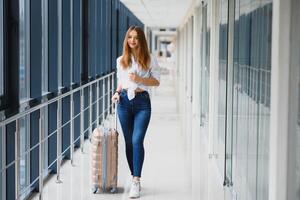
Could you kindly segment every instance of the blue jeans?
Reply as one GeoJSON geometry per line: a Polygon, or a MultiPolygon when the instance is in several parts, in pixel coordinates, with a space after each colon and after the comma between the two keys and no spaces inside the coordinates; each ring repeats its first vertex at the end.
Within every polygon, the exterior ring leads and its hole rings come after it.
{"type": "Polygon", "coordinates": [[[117,111],[124,136],[126,145],[126,155],[128,164],[132,175],[134,176],[141,177],[141,173],[144,159],[144,148],[143,143],[147,128],[150,120],[151,114],[151,104],[148,92],[147,91],[136,93],[135,98],[131,100],[128,99],[126,90],[122,90],[120,94],[120,98],[118,106],[117,111]]]}

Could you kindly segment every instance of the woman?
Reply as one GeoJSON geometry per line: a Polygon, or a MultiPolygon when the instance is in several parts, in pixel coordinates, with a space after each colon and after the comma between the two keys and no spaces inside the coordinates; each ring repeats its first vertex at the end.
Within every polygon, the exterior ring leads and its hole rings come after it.
{"type": "Polygon", "coordinates": [[[133,177],[131,189],[129,195],[130,198],[138,198],[140,195],[140,180],[144,157],[144,149],[143,142],[150,119],[151,113],[151,104],[148,91],[150,86],[159,86],[159,80],[160,76],[158,63],[154,57],[150,55],[144,32],[140,27],[133,26],[128,29],[123,44],[123,54],[117,60],[117,72],[118,84],[117,89],[112,98],[113,102],[119,101],[118,102],[117,112],[124,136],[126,145],[126,155],[131,174],[133,177]]]}

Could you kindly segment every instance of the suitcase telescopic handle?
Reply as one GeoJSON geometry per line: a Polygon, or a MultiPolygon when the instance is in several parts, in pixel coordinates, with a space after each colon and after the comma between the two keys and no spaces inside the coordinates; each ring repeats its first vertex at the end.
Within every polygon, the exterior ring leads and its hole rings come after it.
{"type": "Polygon", "coordinates": [[[115,122],[114,127],[117,132],[117,109],[118,101],[116,101],[115,104],[115,120],[114,124],[115,122]]]}

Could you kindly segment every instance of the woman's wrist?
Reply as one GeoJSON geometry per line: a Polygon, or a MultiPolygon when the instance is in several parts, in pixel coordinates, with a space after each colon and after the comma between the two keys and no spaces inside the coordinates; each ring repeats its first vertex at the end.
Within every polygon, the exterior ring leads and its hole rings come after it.
{"type": "Polygon", "coordinates": [[[143,78],[142,77],[138,77],[137,83],[138,83],[142,84],[143,82],[143,78]]]}
{"type": "Polygon", "coordinates": [[[120,95],[120,91],[116,90],[115,93],[118,93],[116,94],[120,95]]]}

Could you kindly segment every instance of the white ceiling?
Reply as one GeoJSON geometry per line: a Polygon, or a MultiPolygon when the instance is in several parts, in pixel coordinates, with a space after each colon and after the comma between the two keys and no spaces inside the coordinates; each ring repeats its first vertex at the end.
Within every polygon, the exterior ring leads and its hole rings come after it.
{"type": "Polygon", "coordinates": [[[185,16],[193,0],[121,0],[121,2],[125,4],[146,26],[152,27],[156,27],[169,28],[167,27],[177,28],[180,24],[185,16]]]}

